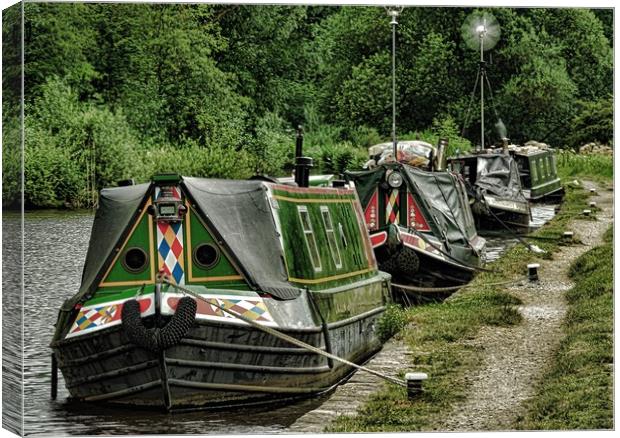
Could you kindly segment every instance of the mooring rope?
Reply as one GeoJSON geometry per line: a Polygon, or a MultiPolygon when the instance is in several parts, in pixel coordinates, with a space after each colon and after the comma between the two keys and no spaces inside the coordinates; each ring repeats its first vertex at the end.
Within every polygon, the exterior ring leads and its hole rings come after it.
{"type": "Polygon", "coordinates": [[[523,276],[516,279],[503,281],[501,282],[468,284],[466,285],[443,287],[423,287],[393,283],[392,282],[392,286],[405,290],[416,292],[438,292],[449,292],[467,288],[475,287],[496,286],[511,284],[526,280],[528,279],[528,276],[523,276]]]}
{"type": "Polygon", "coordinates": [[[312,352],[340,362],[360,370],[367,372],[385,380],[403,387],[407,387],[406,382],[354,363],[338,356],[320,349],[272,328],[267,326],[262,325],[238,313],[224,307],[215,300],[209,300],[203,297],[199,294],[191,290],[171,282],[165,278],[161,278],[161,281],[173,287],[177,290],[194,298],[216,307],[235,318],[243,321],[255,328],[271,335],[275,337],[312,352]]]}

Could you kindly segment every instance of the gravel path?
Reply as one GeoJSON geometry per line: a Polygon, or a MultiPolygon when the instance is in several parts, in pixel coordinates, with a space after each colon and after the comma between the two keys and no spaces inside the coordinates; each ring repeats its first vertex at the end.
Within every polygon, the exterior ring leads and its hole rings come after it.
{"type": "MultiPolygon", "coordinates": [[[[535,385],[562,339],[561,323],[566,312],[565,293],[574,285],[567,277],[568,266],[578,257],[591,248],[600,244],[604,233],[613,221],[613,192],[605,189],[598,189],[598,193],[590,198],[601,210],[596,213],[597,221],[574,220],[567,229],[573,230],[576,238],[581,240],[584,244],[564,247],[549,260],[542,261],[539,271],[540,282],[534,286],[530,283],[511,288],[509,292],[522,300],[523,304],[519,309],[523,317],[523,324],[504,328],[484,327],[471,343],[484,348],[483,363],[478,371],[467,378],[470,390],[466,398],[445,415],[446,421],[436,429],[443,431],[493,431],[510,430],[517,416],[525,411],[524,402],[534,394],[535,385]]],[[[598,188],[594,183],[584,182],[585,189],[598,188]]]]}

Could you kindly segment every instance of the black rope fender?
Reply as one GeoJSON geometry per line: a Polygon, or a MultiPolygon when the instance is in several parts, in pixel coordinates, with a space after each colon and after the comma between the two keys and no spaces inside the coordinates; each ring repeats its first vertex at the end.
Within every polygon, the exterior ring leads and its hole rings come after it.
{"type": "Polygon", "coordinates": [[[192,297],[184,296],[179,300],[175,314],[172,317],[164,327],[147,329],[143,324],[140,312],[140,304],[134,299],[130,300],[124,303],[121,314],[122,326],[124,331],[131,342],[145,349],[155,352],[159,352],[177,344],[187,333],[194,323],[197,309],[197,303],[192,297]]]}

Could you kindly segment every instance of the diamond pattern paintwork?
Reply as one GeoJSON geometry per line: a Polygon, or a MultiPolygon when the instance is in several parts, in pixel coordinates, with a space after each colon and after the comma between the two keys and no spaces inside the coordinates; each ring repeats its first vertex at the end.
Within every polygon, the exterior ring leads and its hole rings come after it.
{"type": "Polygon", "coordinates": [[[166,222],[162,221],[157,224],[158,271],[162,270],[169,276],[171,276],[175,283],[180,285],[185,284],[183,244],[183,228],[181,222],[166,222]]]}

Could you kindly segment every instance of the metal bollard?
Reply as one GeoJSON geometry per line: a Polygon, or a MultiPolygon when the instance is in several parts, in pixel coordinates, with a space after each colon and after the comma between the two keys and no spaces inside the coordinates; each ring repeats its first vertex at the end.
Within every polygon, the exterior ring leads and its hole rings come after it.
{"type": "Polygon", "coordinates": [[[536,282],[539,280],[538,275],[538,269],[541,265],[537,263],[532,263],[534,264],[529,264],[527,265],[528,271],[528,278],[530,282],[536,282]]]}
{"type": "Polygon", "coordinates": [[[592,211],[588,209],[584,209],[582,213],[585,216],[589,216],[591,212],[592,211]]]}
{"type": "Polygon", "coordinates": [[[562,236],[562,240],[565,241],[572,241],[573,239],[573,232],[571,231],[565,231],[562,236]]]}
{"type": "Polygon", "coordinates": [[[589,207],[594,208],[596,208],[596,202],[592,201],[589,203],[589,207]]]}
{"type": "Polygon", "coordinates": [[[595,188],[591,188],[590,191],[590,193],[595,194],[596,193],[596,189],[595,188]]]}
{"type": "Polygon", "coordinates": [[[428,375],[425,373],[415,372],[405,374],[405,379],[407,383],[407,390],[408,398],[412,399],[418,396],[423,391],[422,386],[423,381],[427,379],[428,375]]]}

